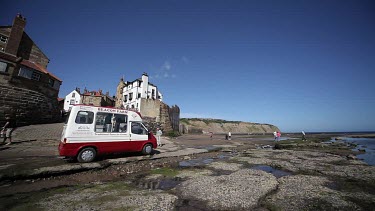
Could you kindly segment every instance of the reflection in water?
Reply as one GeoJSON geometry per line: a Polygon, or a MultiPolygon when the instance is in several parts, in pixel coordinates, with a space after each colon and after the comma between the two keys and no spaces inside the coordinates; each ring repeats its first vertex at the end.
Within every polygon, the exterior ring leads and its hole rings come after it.
{"type": "Polygon", "coordinates": [[[276,169],[270,166],[264,165],[259,165],[257,166],[251,167],[251,169],[260,170],[265,171],[265,172],[273,174],[276,178],[279,178],[285,176],[292,175],[292,173],[276,169]]]}

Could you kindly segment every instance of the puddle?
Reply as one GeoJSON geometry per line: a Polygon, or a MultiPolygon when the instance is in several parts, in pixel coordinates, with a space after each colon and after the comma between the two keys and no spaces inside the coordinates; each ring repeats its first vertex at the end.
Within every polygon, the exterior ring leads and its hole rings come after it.
{"type": "Polygon", "coordinates": [[[183,161],[179,162],[179,166],[182,167],[191,167],[204,166],[213,162],[215,160],[211,158],[201,158],[199,159],[195,159],[183,161]]]}
{"type": "Polygon", "coordinates": [[[182,182],[181,178],[175,178],[171,179],[164,179],[160,180],[142,181],[138,181],[135,183],[136,187],[144,189],[154,190],[156,189],[165,190],[169,190],[174,188],[179,184],[182,182]]]}
{"type": "Polygon", "coordinates": [[[221,147],[213,146],[207,146],[202,148],[205,149],[209,151],[210,152],[214,151],[218,151],[222,148],[221,147]]]}
{"type": "Polygon", "coordinates": [[[265,172],[273,174],[276,178],[279,178],[285,176],[292,175],[292,173],[276,169],[270,166],[264,165],[261,165],[257,166],[251,167],[251,169],[260,170],[265,171],[265,172]]]}
{"type": "Polygon", "coordinates": [[[221,154],[220,156],[219,154],[217,158],[220,159],[228,159],[232,157],[234,157],[234,155],[232,154],[221,154]]]}

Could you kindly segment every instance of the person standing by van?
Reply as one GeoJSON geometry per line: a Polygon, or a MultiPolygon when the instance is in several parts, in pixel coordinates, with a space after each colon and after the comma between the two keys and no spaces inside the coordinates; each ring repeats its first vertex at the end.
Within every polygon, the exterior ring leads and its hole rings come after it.
{"type": "Polygon", "coordinates": [[[281,134],[279,130],[277,133],[277,141],[280,141],[281,134]]]}
{"type": "Polygon", "coordinates": [[[4,126],[3,127],[1,132],[4,134],[4,138],[2,143],[4,144],[9,137],[9,143],[5,144],[8,145],[12,144],[12,134],[16,127],[16,124],[14,120],[8,116],[6,118],[6,122],[4,126]]]}
{"type": "Polygon", "coordinates": [[[157,135],[157,144],[158,146],[162,146],[161,138],[162,132],[159,127],[158,129],[157,127],[156,137],[157,135]]]}
{"type": "Polygon", "coordinates": [[[229,130],[228,136],[228,140],[231,140],[231,132],[229,130]]]}
{"type": "Polygon", "coordinates": [[[277,132],[275,130],[273,133],[274,137],[274,141],[277,141],[277,132]]]}

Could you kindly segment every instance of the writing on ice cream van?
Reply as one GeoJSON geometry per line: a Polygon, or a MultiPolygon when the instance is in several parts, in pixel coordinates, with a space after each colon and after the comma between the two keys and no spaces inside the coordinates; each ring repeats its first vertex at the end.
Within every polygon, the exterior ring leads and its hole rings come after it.
{"type": "Polygon", "coordinates": [[[60,144],[59,145],[59,152],[60,156],[65,156],[71,158],[75,158],[80,162],[90,162],[94,160],[97,155],[121,152],[141,152],[144,154],[151,154],[153,149],[157,148],[157,144],[156,139],[152,133],[142,124],[142,116],[137,112],[121,109],[81,105],[73,105],[64,125],[60,144]]]}

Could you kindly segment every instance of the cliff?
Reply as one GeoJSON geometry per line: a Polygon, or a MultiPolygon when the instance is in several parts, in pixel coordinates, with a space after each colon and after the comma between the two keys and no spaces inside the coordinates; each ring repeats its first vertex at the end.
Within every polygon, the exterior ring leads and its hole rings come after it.
{"type": "Polygon", "coordinates": [[[217,119],[209,119],[187,118],[180,118],[180,122],[183,128],[183,133],[205,133],[209,132],[218,133],[226,133],[230,131],[232,133],[271,133],[275,131],[279,131],[279,128],[273,125],[269,124],[265,124],[253,123],[237,121],[229,121],[217,119]]]}

